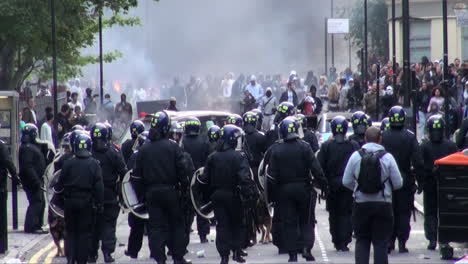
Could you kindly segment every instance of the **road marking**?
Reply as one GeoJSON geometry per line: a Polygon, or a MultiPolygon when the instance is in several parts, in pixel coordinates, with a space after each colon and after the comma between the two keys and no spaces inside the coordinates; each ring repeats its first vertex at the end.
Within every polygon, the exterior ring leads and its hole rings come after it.
{"type": "Polygon", "coordinates": [[[33,255],[29,261],[29,264],[35,264],[39,263],[38,261],[42,256],[46,252],[53,248],[55,244],[54,243],[52,240],[46,247],[45,247],[41,249],[35,254],[33,255]]]}
{"type": "Polygon", "coordinates": [[[318,231],[318,229],[316,226],[315,231],[316,239],[318,243],[321,253],[322,258],[324,262],[329,262],[329,259],[327,255],[325,246],[324,245],[323,241],[322,241],[318,231]]]}

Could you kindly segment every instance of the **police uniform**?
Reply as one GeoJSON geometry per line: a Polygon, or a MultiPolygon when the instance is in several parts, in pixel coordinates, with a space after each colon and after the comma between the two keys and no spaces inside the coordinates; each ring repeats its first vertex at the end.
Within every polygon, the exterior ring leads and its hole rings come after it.
{"type": "Polygon", "coordinates": [[[189,184],[189,180],[186,174],[186,165],[184,164],[183,151],[175,142],[167,138],[171,124],[169,116],[164,112],[158,112],[152,120],[149,135],[151,142],[144,144],[139,150],[136,159],[134,174],[130,181],[135,185],[139,185],[145,196],[145,201],[149,215],[148,228],[151,257],[155,259],[159,264],[166,263],[165,246],[169,247],[172,251],[172,255],[175,264],[188,263],[183,257],[186,250],[184,229],[186,225],[184,215],[181,208],[180,193],[187,192],[189,184]]]}
{"type": "Polygon", "coordinates": [[[302,251],[307,260],[314,260],[310,252],[314,244],[315,208],[316,194],[312,186],[312,182],[311,173],[322,188],[326,188],[326,181],[319,163],[311,149],[310,145],[296,137],[289,138],[284,134],[291,134],[283,132],[285,125],[287,130],[292,128],[287,126],[289,121],[295,126],[294,131],[290,130],[288,131],[297,133],[299,126],[298,122],[294,118],[290,117],[282,121],[280,132],[285,142],[276,144],[272,147],[269,159],[270,170],[271,176],[275,181],[279,191],[278,204],[284,228],[282,233],[282,237],[285,248],[289,253],[291,262],[297,261],[297,252],[302,251]]]}
{"type": "Polygon", "coordinates": [[[382,143],[386,151],[392,154],[396,160],[403,179],[403,186],[400,190],[394,191],[393,197],[394,221],[394,232],[389,246],[389,250],[393,250],[395,241],[398,237],[400,252],[407,252],[406,246],[406,242],[409,238],[411,228],[410,223],[412,211],[414,210],[414,195],[417,188],[416,183],[416,179],[420,189],[423,172],[423,163],[417,139],[413,133],[403,128],[399,129],[393,127],[388,130],[383,132],[382,143]],[[411,166],[413,166],[416,176],[412,173],[411,166]]]}
{"type": "MultiPolygon", "coordinates": [[[[68,263],[78,263],[76,264],[86,263],[89,251],[88,247],[91,241],[93,226],[93,216],[95,208],[102,208],[103,194],[103,181],[99,162],[88,154],[84,156],[78,155],[64,162],[60,177],[54,188],[58,193],[63,193],[65,200],[65,228],[66,232],[65,243],[66,254],[68,263]]],[[[92,143],[88,136],[89,141],[88,145],[92,143]]],[[[79,136],[78,140],[84,136],[79,136]]]]}
{"type": "Polygon", "coordinates": [[[434,162],[439,159],[447,156],[456,152],[457,148],[454,143],[443,138],[443,131],[445,127],[441,116],[435,116],[428,119],[429,136],[430,140],[424,141],[421,145],[421,151],[424,162],[424,194],[423,198],[424,208],[424,227],[426,239],[429,240],[429,244],[428,249],[433,250],[436,248],[437,242],[438,212],[438,203],[437,199],[438,195],[437,188],[437,179],[438,175],[434,172],[434,162]],[[434,130],[439,130],[437,134],[432,131],[434,130]]]}
{"type": "Polygon", "coordinates": [[[116,150],[108,145],[105,140],[98,139],[94,138],[95,130],[96,125],[91,131],[93,140],[93,144],[92,157],[98,160],[102,170],[102,175],[104,186],[104,192],[103,209],[101,213],[96,215],[96,224],[90,251],[90,261],[97,258],[97,252],[99,248],[99,241],[101,241],[101,249],[104,255],[105,262],[113,262],[111,255],[115,250],[117,240],[116,237],[116,228],[117,220],[120,210],[120,206],[118,202],[118,194],[119,182],[121,182],[126,173],[126,167],[121,154],[116,150]]]}
{"type": "Polygon", "coordinates": [[[237,191],[238,186],[245,186],[254,184],[251,177],[249,164],[245,154],[234,150],[235,146],[228,146],[223,136],[234,131],[240,131],[242,130],[232,125],[228,125],[222,128],[221,136],[224,143],[223,148],[209,156],[205,168],[205,174],[203,175],[202,182],[208,184],[210,188],[215,217],[217,221],[216,231],[216,247],[222,259],[222,263],[227,263],[227,259],[231,251],[233,251],[235,260],[239,262],[245,262],[241,256],[241,250],[245,236],[245,229],[243,209],[239,194],[237,191]]]}
{"type": "Polygon", "coordinates": [[[136,139],[131,138],[131,139],[126,140],[122,145],[121,150],[123,158],[125,163],[128,164],[129,160],[133,153],[133,147],[135,143],[136,139]]]}
{"type": "Polygon", "coordinates": [[[350,136],[349,135],[349,140],[355,142],[360,147],[362,147],[365,143],[365,137],[364,135],[354,134],[350,136]]]}
{"type": "Polygon", "coordinates": [[[16,167],[14,165],[11,159],[11,156],[4,142],[0,140],[0,254],[2,254],[6,251],[8,247],[8,243],[7,234],[8,233],[7,226],[7,199],[8,195],[7,188],[7,183],[8,173],[10,173],[12,177],[17,177],[16,167]]]}
{"type": "Polygon", "coordinates": [[[353,200],[352,191],[346,188],[342,184],[342,177],[348,161],[351,155],[359,148],[358,144],[350,140],[346,140],[339,142],[334,138],[323,143],[317,157],[328,181],[329,185],[329,193],[327,199],[327,209],[329,212],[329,217],[330,233],[332,237],[332,241],[338,251],[339,250],[347,251],[347,245],[351,242],[352,230],[352,225],[351,220],[353,200]]]}
{"type": "Polygon", "coordinates": [[[305,129],[304,131],[304,135],[303,140],[309,144],[311,146],[312,150],[314,153],[318,151],[319,149],[318,139],[317,138],[314,132],[308,129],[305,129]]]}
{"type": "Polygon", "coordinates": [[[24,227],[24,232],[29,233],[40,232],[43,225],[43,221],[45,206],[45,200],[44,193],[42,189],[43,185],[43,177],[46,167],[46,160],[40,146],[32,142],[35,141],[30,141],[22,143],[19,149],[19,177],[28,200],[29,204],[27,209],[24,227]]]}
{"type": "MultiPolygon", "coordinates": [[[[207,159],[210,152],[208,140],[207,138],[200,135],[185,135],[182,141],[182,147],[185,152],[188,153],[192,160],[195,170],[197,170],[205,165],[207,159]]],[[[208,242],[206,237],[210,232],[210,224],[208,220],[196,214],[197,229],[202,243],[208,242]]],[[[194,218],[190,221],[193,222],[194,218]]]]}

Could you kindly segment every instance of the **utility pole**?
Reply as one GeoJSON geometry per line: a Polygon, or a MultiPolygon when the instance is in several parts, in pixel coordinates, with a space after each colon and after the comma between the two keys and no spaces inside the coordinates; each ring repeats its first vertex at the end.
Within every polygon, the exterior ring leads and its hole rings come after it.
{"type": "Polygon", "coordinates": [[[396,14],[395,13],[395,0],[392,0],[392,52],[393,66],[392,64],[393,72],[393,86],[395,89],[397,80],[396,69],[396,32],[395,23],[396,25],[395,18],[396,14]]]}
{"type": "Polygon", "coordinates": [[[99,51],[100,71],[100,100],[101,106],[103,103],[103,97],[104,99],[103,90],[103,53],[102,26],[102,8],[101,8],[99,16],[98,27],[99,25],[99,51]]]}
{"type": "Polygon", "coordinates": [[[55,7],[55,0],[50,0],[51,16],[52,38],[52,57],[53,79],[53,89],[54,111],[54,116],[57,116],[58,112],[58,99],[57,78],[57,57],[56,36],[56,28],[55,7]]]}
{"type": "Polygon", "coordinates": [[[363,59],[364,59],[363,63],[364,63],[363,67],[364,71],[362,73],[365,86],[363,87],[365,91],[367,91],[368,83],[368,26],[367,28],[368,21],[367,14],[368,16],[367,4],[367,0],[364,0],[364,54],[363,59]]]}
{"type": "Polygon", "coordinates": [[[445,134],[448,139],[449,137],[450,130],[449,123],[448,113],[449,111],[449,96],[448,92],[449,85],[448,80],[449,82],[448,61],[448,30],[447,19],[448,21],[447,14],[447,0],[442,0],[443,22],[443,49],[444,75],[443,82],[445,93],[444,107],[445,117],[445,124],[446,122],[445,128],[446,132],[445,134]]]}
{"type": "Polygon", "coordinates": [[[402,87],[404,92],[404,106],[409,108],[410,104],[410,90],[411,82],[410,77],[411,79],[410,64],[410,28],[409,5],[409,0],[402,0],[402,12],[403,34],[403,76],[404,78],[402,87]]]}
{"type": "MultiPolygon", "coordinates": [[[[331,34],[331,59],[332,67],[336,66],[335,65],[334,62],[334,34],[331,34]]],[[[331,0],[331,18],[334,18],[334,0],[331,0]]]]}
{"type": "Polygon", "coordinates": [[[328,76],[328,19],[329,18],[325,17],[324,38],[325,44],[324,42],[325,50],[324,48],[325,55],[324,53],[325,59],[325,75],[328,76]]]}

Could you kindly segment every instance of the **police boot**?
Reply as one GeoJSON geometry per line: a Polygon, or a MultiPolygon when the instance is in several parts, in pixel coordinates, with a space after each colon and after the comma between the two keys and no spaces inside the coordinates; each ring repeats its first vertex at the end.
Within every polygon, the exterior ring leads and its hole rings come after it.
{"type": "Polygon", "coordinates": [[[435,250],[437,245],[437,242],[433,240],[432,239],[429,243],[429,244],[427,248],[429,250],[435,250]]]}
{"type": "Polygon", "coordinates": [[[221,260],[220,264],[228,264],[229,262],[229,256],[221,256],[221,260]]]}
{"type": "Polygon", "coordinates": [[[192,264],[191,260],[188,260],[184,258],[180,259],[175,260],[174,258],[174,264],[192,264]]]}
{"type": "Polygon", "coordinates": [[[200,235],[200,238],[201,244],[204,244],[209,242],[206,235],[200,235]]]}
{"type": "Polygon", "coordinates": [[[88,261],[86,262],[91,263],[96,263],[98,258],[98,256],[96,255],[91,255],[89,256],[88,257],[88,261]]]}
{"type": "Polygon", "coordinates": [[[107,263],[111,263],[115,262],[115,260],[112,256],[111,253],[103,253],[104,258],[104,262],[107,263]]]}
{"type": "Polygon", "coordinates": [[[243,257],[249,256],[248,255],[247,251],[241,249],[240,251],[240,255],[243,257]]]}
{"type": "Polygon", "coordinates": [[[246,261],[241,255],[241,251],[239,250],[237,250],[233,252],[233,260],[239,263],[245,263],[246,261]]]}
{"type": "Polygon", "coordinates": [[[288,262],[298,262],[297,253],[298,252],[290,252],[289,254],[289,258],[288,262]]]}
{"type": "Polygon", "coordinates": [[[302,253],[302,257],[307,261],[315,261],[315,259],[311,252],[311,248],[304,248],[302,253]]]}
{"type": "Polygon", "coordinates": [[[407,248],[406,247],[406,242],[402,241],[400,241],[398,242],[399,248],[399,253],[407,253],[409,252],[407,248]]]}

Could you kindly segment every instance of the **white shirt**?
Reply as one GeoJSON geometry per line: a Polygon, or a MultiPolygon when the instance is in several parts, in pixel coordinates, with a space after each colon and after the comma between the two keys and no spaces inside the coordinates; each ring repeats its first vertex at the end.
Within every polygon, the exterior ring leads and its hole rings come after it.
{"type": "Polygon", "coordinates": [[[40,134],[40,139],[44,141],[46,141],[52,144],[53,146],[52,130],[51,126],[46,122],[44,122],[41,127],[40,134]]]}
{"type": "Polygon", "coordinates": [[[68,103],[73,112],[74,112],[74,110],[76,106],[80,106],[81,110],[84,110],[83,107],[79,101],[78,100],[76,104],[75,104],[72,102],[70,102],[68,103]]]}
{"type": "Polygon", "coordinates": [[[288,89],[288,102],[293,103],[294,103],[293,95],[292,91],[289,91],[288,89]]]}
{"type": "Polygon", "coordinates": [[[223,92],[223,96],[227,98],[230,98],[232,94],[232,88],[234,81],[235,80],[229,79],[225,80],[222,80],[221,84],[221,88],[223,92]]]}

